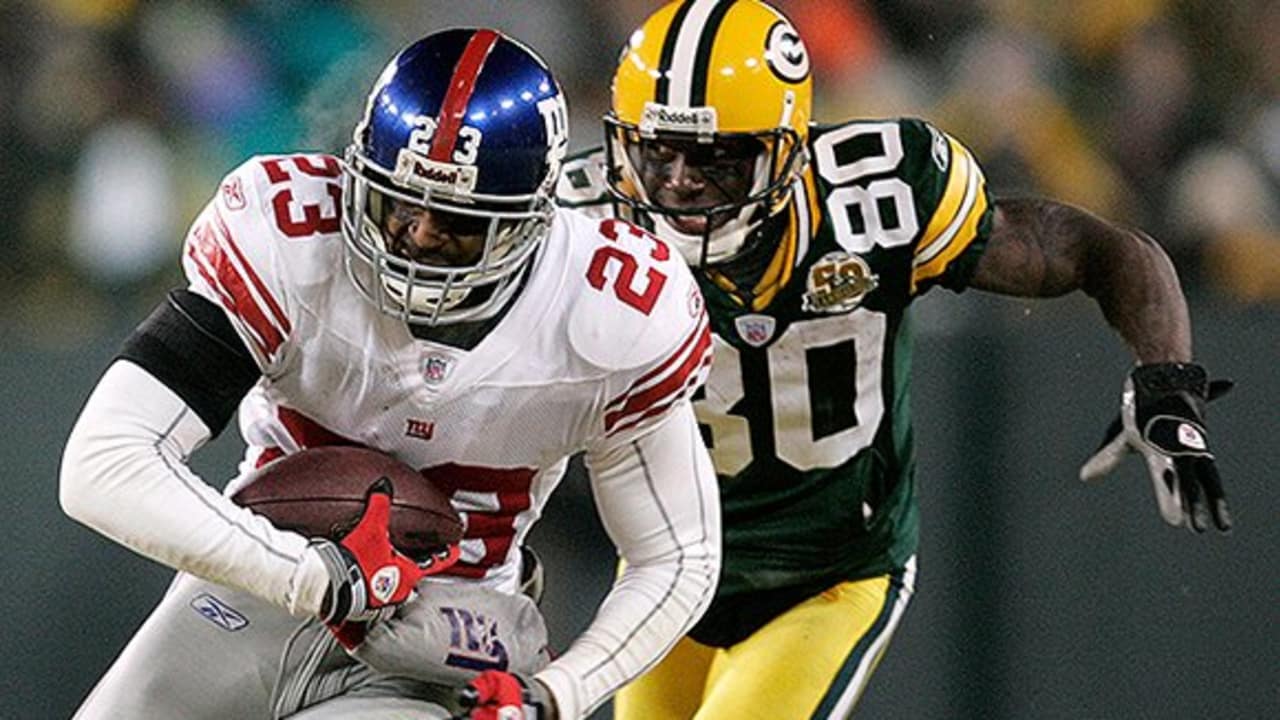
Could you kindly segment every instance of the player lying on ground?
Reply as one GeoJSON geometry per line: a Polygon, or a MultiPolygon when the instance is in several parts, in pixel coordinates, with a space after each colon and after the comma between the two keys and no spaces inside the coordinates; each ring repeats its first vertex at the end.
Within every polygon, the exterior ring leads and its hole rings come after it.
{"type": "Polygon", "coordinates": [[[493,30],[451,30],[430,35],[399,52],[376,82],[344,160],[317,154],[257,156],[228,175],[187,236],[182,258],[189,285],[172,293],[134,333],[89,398],[65,446],[60,499],[67,513],[117,542],[180,572],[172,587],[80,709],[79,718],[403,717],[443,718],[459,709],[436,669],[413,662],[413,635],[450,606],[490,620],[477,630],[495,633],[471,717],[490,718],[511,698],[537,700],[538,717],[582,718],[664,654],[705,610],[719,571],[719,514],[714,477],[689,401],[710,366],[710,335],[701,297],[687,267],[667,244],[623,221],[593,219],[553,206],[552,193],[567,140],[564,98],[557,82],[534,52],[493,30]],[[225,426],[238,407],[247,470],[299,449],[336,444],[364,445],[400,458],[449,495],[465,522],[460,561],[416,586],[419,600],[408,602],[418,568],[392,549],[379,523],[337,544],[281,530],[218,492],[188,468],[188,457],[225,426]],[[518,594],[523,541],[574,454],[582,450],[603,524],[627,564],[590,625],[557,659],[539,669],[540,618],[518,594]],[[399,604],[399,615],[372,626],[352,657],[326,628],[381,617],[399,604]],[[401,583],[373,582],[390,563],[400,570],[401,583]],[[538,670],[522,683],[510,673],[538,670]]]}
{"type": "Polygon", "coordinates": [[[1147,459],[1162,516],[1172,524],[1227,530],[1230,520],[1203,423],[1209,387],[1204,369],[1192,362],[1189,316],[1173,267],[1158,245],[1148,237],[1052,200],[992,200],[975,157],[959,141],[921,119],[862,119],[828,125],[810,123],[811,77],[807,49],[789,20],[763,2],[692,0],[662,6],[631,35],[614,74],[604,150],[567,162],[558,193],[564,203],[637,221],[674,246],[693,265],[708,305],[717,350],[710,378],[695,404],[719,476],[724,515],[724,569],[713,606],[690,634],[655,670],[621,693],[615,705],[621,720],[847,717],[852,710],[914,592],[918,513],[915,499],[913,435],[909,414],[911,302],[936,286],[1042,298],[1081,291],[1094,298],[1139,363],[1125,383],[1121,415],[1104,449],[1083,468],[1085,477],[1099,476],[1133,448],[1147,459]]]}

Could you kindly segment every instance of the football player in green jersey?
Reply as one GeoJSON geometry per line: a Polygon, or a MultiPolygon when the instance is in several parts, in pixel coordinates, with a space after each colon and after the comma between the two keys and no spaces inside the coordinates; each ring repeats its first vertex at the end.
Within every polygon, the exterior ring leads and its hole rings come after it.
{"type": "MultiPolygon", "coordinates": [[[[567,162],[558,192],[563,203],[634,219],[679,250],[696,269],[712,320],[716,353],[709,381],[696,407],[719,475],[723,507],[724,564],[716,600],[698,626],[652,672],[622,692],[615,704],[618,720],[847,717],[878,662],[913,590],[918,519],[908,395],[910,376],[909,303],[936,285],[1040,298],[1081,291],[1093,297],[1136,357],[1109,440],[1080,472],[1088,478],[1103,475],[1130,449],[1146,457],[1163,517],[1173,525],[1228,530],[1230,521],[1202,419],[1210,388],[1203,369],[1192,362],[1188,313],[1172,263],[1152,238],[1051,200],[993,200],[976,159],[960,142],[926,122],[912,119],[812,124],[809,55],[787,18],[759,0],[684,0],[661,7],[632,35],[615,71],[604,149],[567,162]]],[[[644,267],[618,269],[638,294],[644,291],[644,267]]]]}

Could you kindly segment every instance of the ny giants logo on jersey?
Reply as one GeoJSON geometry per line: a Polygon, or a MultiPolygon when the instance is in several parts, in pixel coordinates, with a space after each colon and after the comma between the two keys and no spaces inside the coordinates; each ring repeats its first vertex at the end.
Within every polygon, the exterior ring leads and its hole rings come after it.
{"type": "Polygon", "coordinates": [[[450,650],[445,661],[447,665],[477,671],[490,670],[507,670],[509,661],[508,651],[498,636],[498,627],[496,621],[463,608],[441,607],[440,612],[450,624],[450,650]]]}
{"type": "Polygon", "coordinates": [[[802,310],[816,313],[842,313],[851,311],[859,305],[866,295],[878,287],[878,276],[873,274],[865,260],[856,255],[839,251],[826,254],[811,267],[807,283],[808,290],[802,298],[802,310]]]}
{"type": "Polygon", "coordinates": [[[434,434],[434,422],[426,421],[411,418],[406,420],[405,436],[425,440],[431,440],[434,434]]]}

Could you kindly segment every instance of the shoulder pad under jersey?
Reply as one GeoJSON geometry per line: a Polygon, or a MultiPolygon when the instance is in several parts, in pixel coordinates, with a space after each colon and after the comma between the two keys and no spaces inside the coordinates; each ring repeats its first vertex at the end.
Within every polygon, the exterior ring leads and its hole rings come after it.
{"type": "Polygon", "coordinates": [[[341,204],[340,168],[336,159],[326,155],[255,156],[225,176],[214,196],[193,223],[184,242],[183,265],[191,290],[222,306],[264,371],[269,371],[279,359],[292,329],[298,287],[326,282],[341,272],[341,244],[339,223],[341,204]]]}
{"type": "Polygon", "coordinates": [[[573,211],[566,212],[575,243],[585,244],[584,252],[575,252],[577,268],[572,269],[569,284],[580,283],[580,289],[569,288],[575,298],[570,311],[568,329],[570,342],[577,355],[595,366],[609,370],[639,368],[663,362],[705,324],[704,302],[691,273],[679,255],[666,243],[628,222],[611,218],[597,219],[573,211]]]}
{"type": "MultiPolygon", "coordinates": [[[[866,207],[892,202],[898,222],[888,226],[882,212],[870,215],[882,227],[874,244],[886,247],[909,245],[912,250],[911,292],[915,295],[936,284],[960,287],[985,243],[991,205],[982,171],[972,153],[954,138],[921,119],[855,120],[837,125],[813,127],[810,138],[815,175],[826,184],[829,205],[835,197],[848,198],[844,205],[868,218],[866,207]],[[858,192],[836,196],[837,188],[859,186],[858,192]]],[[[858,238],[870,237],[870,233],[860,232],[858,238]]]]}
{"type": "Polygon", "coordinates": [[[575,207],[595,205],[610,205],[606,179],[605,154],[603,148],[595,148],[571,154],[564,162],[556,188],[557,203],[565,207],[575,207]]]}

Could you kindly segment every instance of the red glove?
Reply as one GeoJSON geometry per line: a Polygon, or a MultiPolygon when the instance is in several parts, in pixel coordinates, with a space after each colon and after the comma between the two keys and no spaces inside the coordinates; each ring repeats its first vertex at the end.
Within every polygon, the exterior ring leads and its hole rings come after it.
{"type": "Polygon", "coordinates": [[[356,526],[337,543],[327,540],[314,540],[311,547],[319,553],[329,572],[330,586],[322,604],[321,619],[332,628],[339,630],[344,623],[378,618],[380,609],[393,607],[409,599],[418,581],[453,564],[459,558],[457,545],[423,567],[393,547],[388,527],[393,488],[389,479],[381,478],[369,488],[364,512],[356,526]]]}
{"type": "MultiPolygon", "coordinates": [[[[345,649],[353,650],[364,641],[367,630],[370,625],[393,614],[395,607],[387,606],[377,611],[373,617],[367,620],[352,620],[344,622],[327,624],[328,629],[345,649]]],[[[460,549],[458,545],[452,545],[419,567],[423,572],[424,577],[436,574],[447,569],[457,562],[460,556],[460,549]]]]}
{"type": "Polygon", "coordinates": [[[556,720],[554,705],[545,686],[536,681],[526,681],[513,674],[495,670],[488,670],[481,673],[462,690],[460,702],[466,713],[454,720],[556,720]]]}

